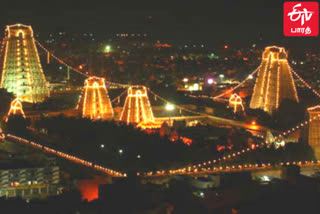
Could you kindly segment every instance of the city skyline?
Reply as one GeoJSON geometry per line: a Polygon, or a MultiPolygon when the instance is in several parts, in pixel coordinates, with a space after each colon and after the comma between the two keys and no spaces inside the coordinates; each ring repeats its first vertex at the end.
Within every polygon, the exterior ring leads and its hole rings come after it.
{"type": "Polygon", "coordinates": [[[204,43],[212,46],[224,43],[231,43],[237,46],[243,46],[260,41],[263,45],[294,46],[298,48],[310,48],[314,47],[314,42],[319,43],[319,38],[289,38],[283,36],[282,27],[283,12],[282,6],[285,1],[253,1],[248,0],[244,1],[227,1],[219,2],[205,1],[197,2],[165,1],[158,4],[148,1],[142,1],[133,3],[109,1],[88,5],[84,3],[74,4],[67,2],[51,2],[49,9],[44,5],[37,5],[37,7],[24,3],[17,6],[8,4],[4,6],[3,11],[0,15],[1,19],[0,24],[4,26],[8,24],[13,24],[17,22],[21,22],[32,25],[38,33],[44,32],[51,33],[56,31],[75,32],[88,32],[95,33],[99,38],[104,38],[108,35],[122,32],[127,33],[147,33],[158,39],[178,43],[204,43]]]}
{"type": "Polygon", "coordinates": [[[279,213],[318,214],[320,195],[320,57],[318,33],[319,4],[307,2],[261,1],[181,1],[120,1],[99,2],[44,2],[37,4],[31,2],[9,3],[0,8],[0,38],[0,187],[0,205],[6,213],[89,214],[140,214],[144,213],[165,214],[197,214],[230,213],[234,214],[279,213]],[[287,37],[283,36],[282,21],[287,37]]]}

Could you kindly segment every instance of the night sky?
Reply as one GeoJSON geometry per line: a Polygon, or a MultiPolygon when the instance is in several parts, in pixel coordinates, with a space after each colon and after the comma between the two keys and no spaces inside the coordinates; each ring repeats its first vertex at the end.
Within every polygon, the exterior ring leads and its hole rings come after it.
{"type": "Polygon", "coordinates": [[[36,32],[54,32],[60,30],[75,32],[91,32],[96,33],[101,36],[124,32],[133,33],[139,32],[152,34],[154,38],[176,42],[190,42],[210,44],[217,44],[225,42],[232,43],[242,46],[249,44],[256,41],[262,37],[264,42],[272,44],[274,42],[287,45],[290,44],[297,46],[311,46],[320,45],[318,38],[284,38],[282,31],[282,6],[284,1],[278,0],[194,0],[173,0],[169,1],[165,0],[157,1],[134,0],[126,1],[122,0],[114,1],[96,1],[92,0],[82,1],[49,1],[43,0],[42,3],[33,3],[33,1],[24,1],[20,4],[7,2],[1,6],[0,13],[0,23],[3,28],[7,24],[11,24],[17,22],[31,24],[36,32]]]}

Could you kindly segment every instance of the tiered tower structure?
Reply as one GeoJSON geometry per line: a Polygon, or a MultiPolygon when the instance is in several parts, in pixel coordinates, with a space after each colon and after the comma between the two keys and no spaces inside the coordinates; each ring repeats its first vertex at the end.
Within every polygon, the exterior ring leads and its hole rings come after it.
{"type": "Polygon", "coordinates": [[[265,47],[262,57],[262,62],[260,66],[253,93],[250,105],[250,108],[257,109],[261,109],[271,114],[278,108],[280,104],[283,99],[290,99],[299,102],[299,100],[294,81],[287,59],[288,55],[284,48],[275,46],[265,47]]]}
{"type": "Polygon", "coordinates": [[[103,78],[94,77],[94,76],[86,79],[84,83],[84,87],[83,92],[78,108],[83,110],[82,111],[82,116],[85,117],[95,120],[98,119],[112,119],[114,114],[110,99],[109,98],[108,92],[106,88],[105,81],[103,78]]]}
{"type": "Polygon", "coordinates": [[[313,148],[315,155],[318,160],[320,160],[320,105],[319,105],[307,109],[307,110],[309,114],[309,119],[313,120],[309,123],[308,137],[308,141],[309,145],[313,148]]]}
{"type": "Polygon", "coordinates": [[[144,123],[147,122],[154,122],[154,117],[149,100],[147,92],[147,88],[143,86],[133,86],[128,88],[126,100],[120,116],[120,121],[126,122],[127,124],[131,123],[134,124],[138,124],[142,122],[144,123]]]}
{"type": "Polygon", "coordinates": [[[6,88],[8,92],[11,92],[22,101],[34,103],[41,102],[47,97],[49,97],[49,89],[41,66],[39,56],[35,44],[32,27],[30,26],[19,24],[7,26],[5,32],[4,47],[4,54],[2,66],[1,83],[1,88],[6,88]]]}

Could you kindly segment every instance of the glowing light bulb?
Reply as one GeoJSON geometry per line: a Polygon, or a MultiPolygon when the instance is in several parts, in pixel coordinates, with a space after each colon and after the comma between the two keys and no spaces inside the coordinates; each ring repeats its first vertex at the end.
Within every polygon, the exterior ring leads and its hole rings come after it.
{"type": "Polygon", "coordinates": [[[106,45],[105,50],[105,52],[109,53],[111,50],[111,46],[110,45],[106,45]]]}
{"type": "Polygon", "coordinates": [[[207,83],[211,85],[212,84],[214,83],[214,80],[211,78],[210,77],[207,81],[207,83]]]}
{"type": "Polygon", "coordinates": [[[167,103],[165,107],[166,110],[169,111],[173,111],[175,108],[175,106],[169,103],[167,103]]]}

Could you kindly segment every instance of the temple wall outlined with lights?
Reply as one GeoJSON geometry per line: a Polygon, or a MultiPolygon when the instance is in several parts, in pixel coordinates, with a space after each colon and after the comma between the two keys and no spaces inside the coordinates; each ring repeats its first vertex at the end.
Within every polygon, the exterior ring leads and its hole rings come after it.
{"type": "Polygon", "coordinates": [[[49,89],[41,65],[37,49],[35,43],[31,26],[19,24],[7,26],[5,31],[4,48],[4,55],[2,64],[1,83],[0,88],[6,88],[8,92],[12,92],[21,101],[34,103],[41,102],[47,97],[49,97],[49,89]]]}
{"type": "Polygon", "coordinates": [[[106,120],[104,119],[112,119],[114,115],[114,113],[109,96],[108,92],[106,88],[105,81],[103,78],[94,77],[90,77],[85,80],[83,92],[79,105],[78,109],[82,110],[82,116],[85,117],[95,120],[98,119],[106,120]]]}
{"type": "Polygon", "coordinates": [[[288,55],[284,48],[275,46],[265,47],[262,57],[262,61],[255,84],[253,93],[250,105],[250,108],[255,109],[261,109],[271,114],[278,108],[280,104],[283,99],[290,99],[299,102],[299,100],[296,88],[294,81],[287,59],[288,55]]]}
{"type": "Polygon", "coordinates": [[[148,96],[147,92],[147,88],[143,86],[133,86],[129,88],[128,87],[127,95],[124,106],[121,113],[120,118],[119,120],[128,123],[137,124],[143,122],[148,122],[148,121],[152,122],[154,121],[154,117],[148,96]]]}

